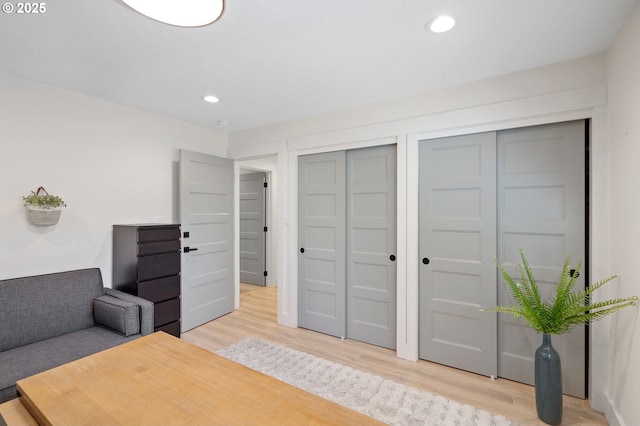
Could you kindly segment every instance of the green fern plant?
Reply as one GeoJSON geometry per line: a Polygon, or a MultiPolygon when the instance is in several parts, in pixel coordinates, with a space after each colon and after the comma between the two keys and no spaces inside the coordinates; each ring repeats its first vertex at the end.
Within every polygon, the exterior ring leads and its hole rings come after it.
{"type": "Polygon", "coordinates": [[[577,265],[576,272],[571,271],[569,264],[569,255],[565,260],[555,292],[547,301],[543,301],[530,266],[525,257],[524,252],[520,250],[523,265],[518,265],[520,281],[516,283],[499,262],[495,261],[517,306],[500,306],[481,310],[488,312],[496,312],[509,314],[527,321],[536,332],[550,334],[561,334],[570,332],[575,326],[586,324],[598,320],[627,306],[636,306],[639,297],[633,296],[592,303],[590,296],[597,290],[618,276],[614,275],[604,279],[584,289],[573,291],[573,287],[582,263],[577,265]]]}
{"type": "Polygon", "coordinates": [[[66,207],[66,205],[62,198],[58,196],[48,194],[46,190],[42,187],[40,187],[34,192],[33,190],[29,195],[23,196],[24,206],[32,206],[41,209],[54,209],[64,207],[66,207]]]}

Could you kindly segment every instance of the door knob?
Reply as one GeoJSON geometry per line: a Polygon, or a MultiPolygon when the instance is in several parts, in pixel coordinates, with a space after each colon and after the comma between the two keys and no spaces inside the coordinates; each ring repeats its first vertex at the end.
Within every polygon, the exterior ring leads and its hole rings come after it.
{"type": "Polygon", "coordinates": [[[300,248],[300,253],[304,253],[305,251],[305,249],[304,248],[300,248]]]}
{"type": "Polygon", "coordinates": [[[426,258],[426,257],[422,259],[422,263],[426,265],[428,265],[430,262],[429,258],[426,258]]]}
{"type": "Polygon", "coordinates": [[[578,278],[580,274],[574,269],[570,269],[569,274],[569,276],[574,278],[578,278]]]}
{"type": "Polygon", "coordinates": [[[187,246],[188,247],[184,247],[183,251],[186,253],[188,253],[192,251],[196,251],[199,249],[197,248],[191,248],[187,246]]]}
{"type": "Polygon", "coordinates": [[[394,255],[390,255],[390,259],[391,261],[395,261],[396,260],[396,256],[394,255]]]}

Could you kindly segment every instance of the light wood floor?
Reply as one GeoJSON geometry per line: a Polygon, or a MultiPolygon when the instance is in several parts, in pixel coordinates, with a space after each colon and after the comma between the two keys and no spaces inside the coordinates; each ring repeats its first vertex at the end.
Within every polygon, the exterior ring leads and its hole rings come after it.
{"type": "MultiPolygon", "coordinates": [[[[486,377],[424,361],[412,362],[397,358],[394,351],[350,340],[343,340],[300,328],[294,329],[277,325],[277,289],[241,284],[241,308],[182,335],[184,340],[213,351],[225,347],[246,337],[252,336],[277,343],[365,371],[445,397],[505,416],[522,425],[545,425],[537,417],[536,413],[533,387],[502,379],[492,381],[486,377]]],[[[604,416],[589,407],[588,401],[565,396],[563,420],[562,425],[607,425],[604,416]]]]}

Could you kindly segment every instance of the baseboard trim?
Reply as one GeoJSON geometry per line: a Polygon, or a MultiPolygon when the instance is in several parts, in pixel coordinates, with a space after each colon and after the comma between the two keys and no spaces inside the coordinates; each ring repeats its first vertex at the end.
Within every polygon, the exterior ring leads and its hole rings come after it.
{"type": "Polygon", "coordinates": [[[623,421],[617,408],[611,397],[608,392],[604,392],[605,406],[603,412],[610,426],[626,426],[625,422],[623,421]]]}

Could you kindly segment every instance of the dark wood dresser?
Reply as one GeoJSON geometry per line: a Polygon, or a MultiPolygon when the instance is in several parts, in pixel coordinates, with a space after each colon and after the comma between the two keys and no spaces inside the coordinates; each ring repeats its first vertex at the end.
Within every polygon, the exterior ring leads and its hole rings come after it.
{"type": "Polygon", "coordinates": [[[131,224],[131,225],[113,225],[113,287],[117,289],[143,298],[154,302],[154,325],[155,331],[164,331],[180,338],[180,250],[180,224],[131,224]]]}

